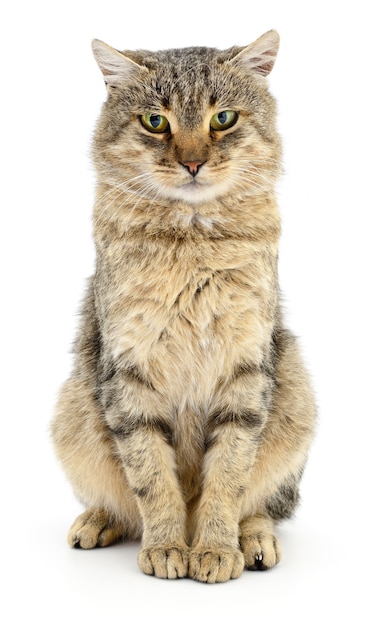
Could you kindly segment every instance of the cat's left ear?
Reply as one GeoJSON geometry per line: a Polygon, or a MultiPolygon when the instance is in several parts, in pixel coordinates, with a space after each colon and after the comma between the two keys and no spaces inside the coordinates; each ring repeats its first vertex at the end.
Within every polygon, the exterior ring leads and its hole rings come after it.
{"type": "Polygon", "coordinates": [[[270,30],[247,47],[242,49],[232,60],[233,62],[240,63],[247,68],[263,76],[267,76],[271,71],[274,65],[278,51],[280,39],[276,30],[270,30]]]}
{"type": "Polygon", "coordinates": [[[139,65],[124,54],[116,50],[102,41],[95,39],[92,42],[92,50],[95,58],[104,77],[105,82],[108,87],[115,87],[125,83],[131,78],[140,73],[141,67],[139,65]]]}

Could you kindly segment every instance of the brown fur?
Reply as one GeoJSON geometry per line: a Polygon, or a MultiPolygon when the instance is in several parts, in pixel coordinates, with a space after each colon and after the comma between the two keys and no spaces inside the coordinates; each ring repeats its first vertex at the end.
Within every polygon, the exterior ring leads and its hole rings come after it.
{"type": "Polygon", "coordinates": [[[293,336],[284,327],[280,314],[277,262],[280,221],[273,188],[280,172],[280,141],[275,128],[275,102],[268,91],[266,77],[273,65],[278,47],[278,36],[273,30],[248,47],[222,51],[194,48],[153,53],[143,51],[120,53],[100,42],[93,42],[94,53],[105,78],[109,94],[96,130],[93,153],[98,179],[93,226],[97,252],[96,271],[88,286],[77,340],[75,369],[61,391],[52,428],[57,453],[77,494],[88,510],[76,520],[69,534],[69,544],[86,548],[103,546],[124,537],[143,539],[138,561],[143,572],[165,578],[189,576],[200,581],[217,582],[239,577],[244,568],[265,570],[280,560],[280,546],[274,534],[274,521],[291,515],[298,501],[298,486],[314,430],[315,409],[310,385],[293,336]],[[139,122],[144,113],[168,118],[168,131],[153,133],[139,122]],[[230,110],[237,112],[237,122],[223,131],[211,128],[213,114],[230,110]],[[201,163],[195,176],[189,172],[189,163],[201,163]]]}

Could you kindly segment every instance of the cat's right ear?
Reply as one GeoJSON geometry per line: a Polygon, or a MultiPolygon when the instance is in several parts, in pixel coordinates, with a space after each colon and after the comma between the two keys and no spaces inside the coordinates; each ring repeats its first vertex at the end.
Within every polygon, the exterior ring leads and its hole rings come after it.
{"type": "Polygon", "coordinates": [[[107,87],[116,87],[123,84],[140,72],[140,66],[132,60],[120,52],[116,50],[102,41],[95,39],[92,42],[92,50],[99,67],[101,70],[107,87]]]}

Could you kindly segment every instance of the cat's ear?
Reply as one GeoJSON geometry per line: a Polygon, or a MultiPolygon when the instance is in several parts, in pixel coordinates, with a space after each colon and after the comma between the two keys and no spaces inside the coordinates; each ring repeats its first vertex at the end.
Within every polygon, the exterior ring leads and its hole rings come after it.
{"type": "Polygon", "coordinates": [[[140,72],[141,67],[131,59],[100,40],[94,39],[92,42],[92,51],[100,69],[101,69],[105,82],[108,87],[115,87],[123,84],[140,72]]]}
{"type": "Polygon", "coordinates": [[[263,35],[254,42],[245,48],[233,58],[233,62],[240,63],[247,68],[263,76],[267,76],[271,71],[274,65],[278,51],[280,38],[276,30],[270,30],[263,35]]]}

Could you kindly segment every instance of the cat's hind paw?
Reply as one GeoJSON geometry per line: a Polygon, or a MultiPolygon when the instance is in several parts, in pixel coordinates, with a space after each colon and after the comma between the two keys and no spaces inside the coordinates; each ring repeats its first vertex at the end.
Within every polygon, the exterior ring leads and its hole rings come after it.
{"type": "Polygon", "coordinates": [[[119,540],[124,536],[124,531],[123,527],[116,523],[104,509],[92,507],[76,519],[69,532],[68,537],[68,542],[71,547],[90,549],[97,547],[104,547],[114,543],[119,540]]]}
{"type": "Polygon", "coordinates": [[[190,557],[189,568],[189,577],[197,581],[209,583],[225,582],[230,579],[234,579],[239,577],[243,571],[244,567],[244,558],[242,553],[238,550],[231,551],[218,549],[219,550],[192,550],[190,557]]]}
{"type": "Polygon", "coordinates": [[[162,546],[160,547],[144,548],[139,552],[138,559],[138,564],[142,572],[148,575],[153,575],[159,578],[168,579],[186,578],[188,571],[188,567],[189,549],[185,546],[162,546]]]}
{"type": "Polygon", "coordinates": [[[251,570],[266,570],[275,566],[281,560],[281,549],[278,539],[272,534],[262,533],[258,533],[253,535],[240,538],[241,547],[244,555],[246,569],[251,570]]]}

